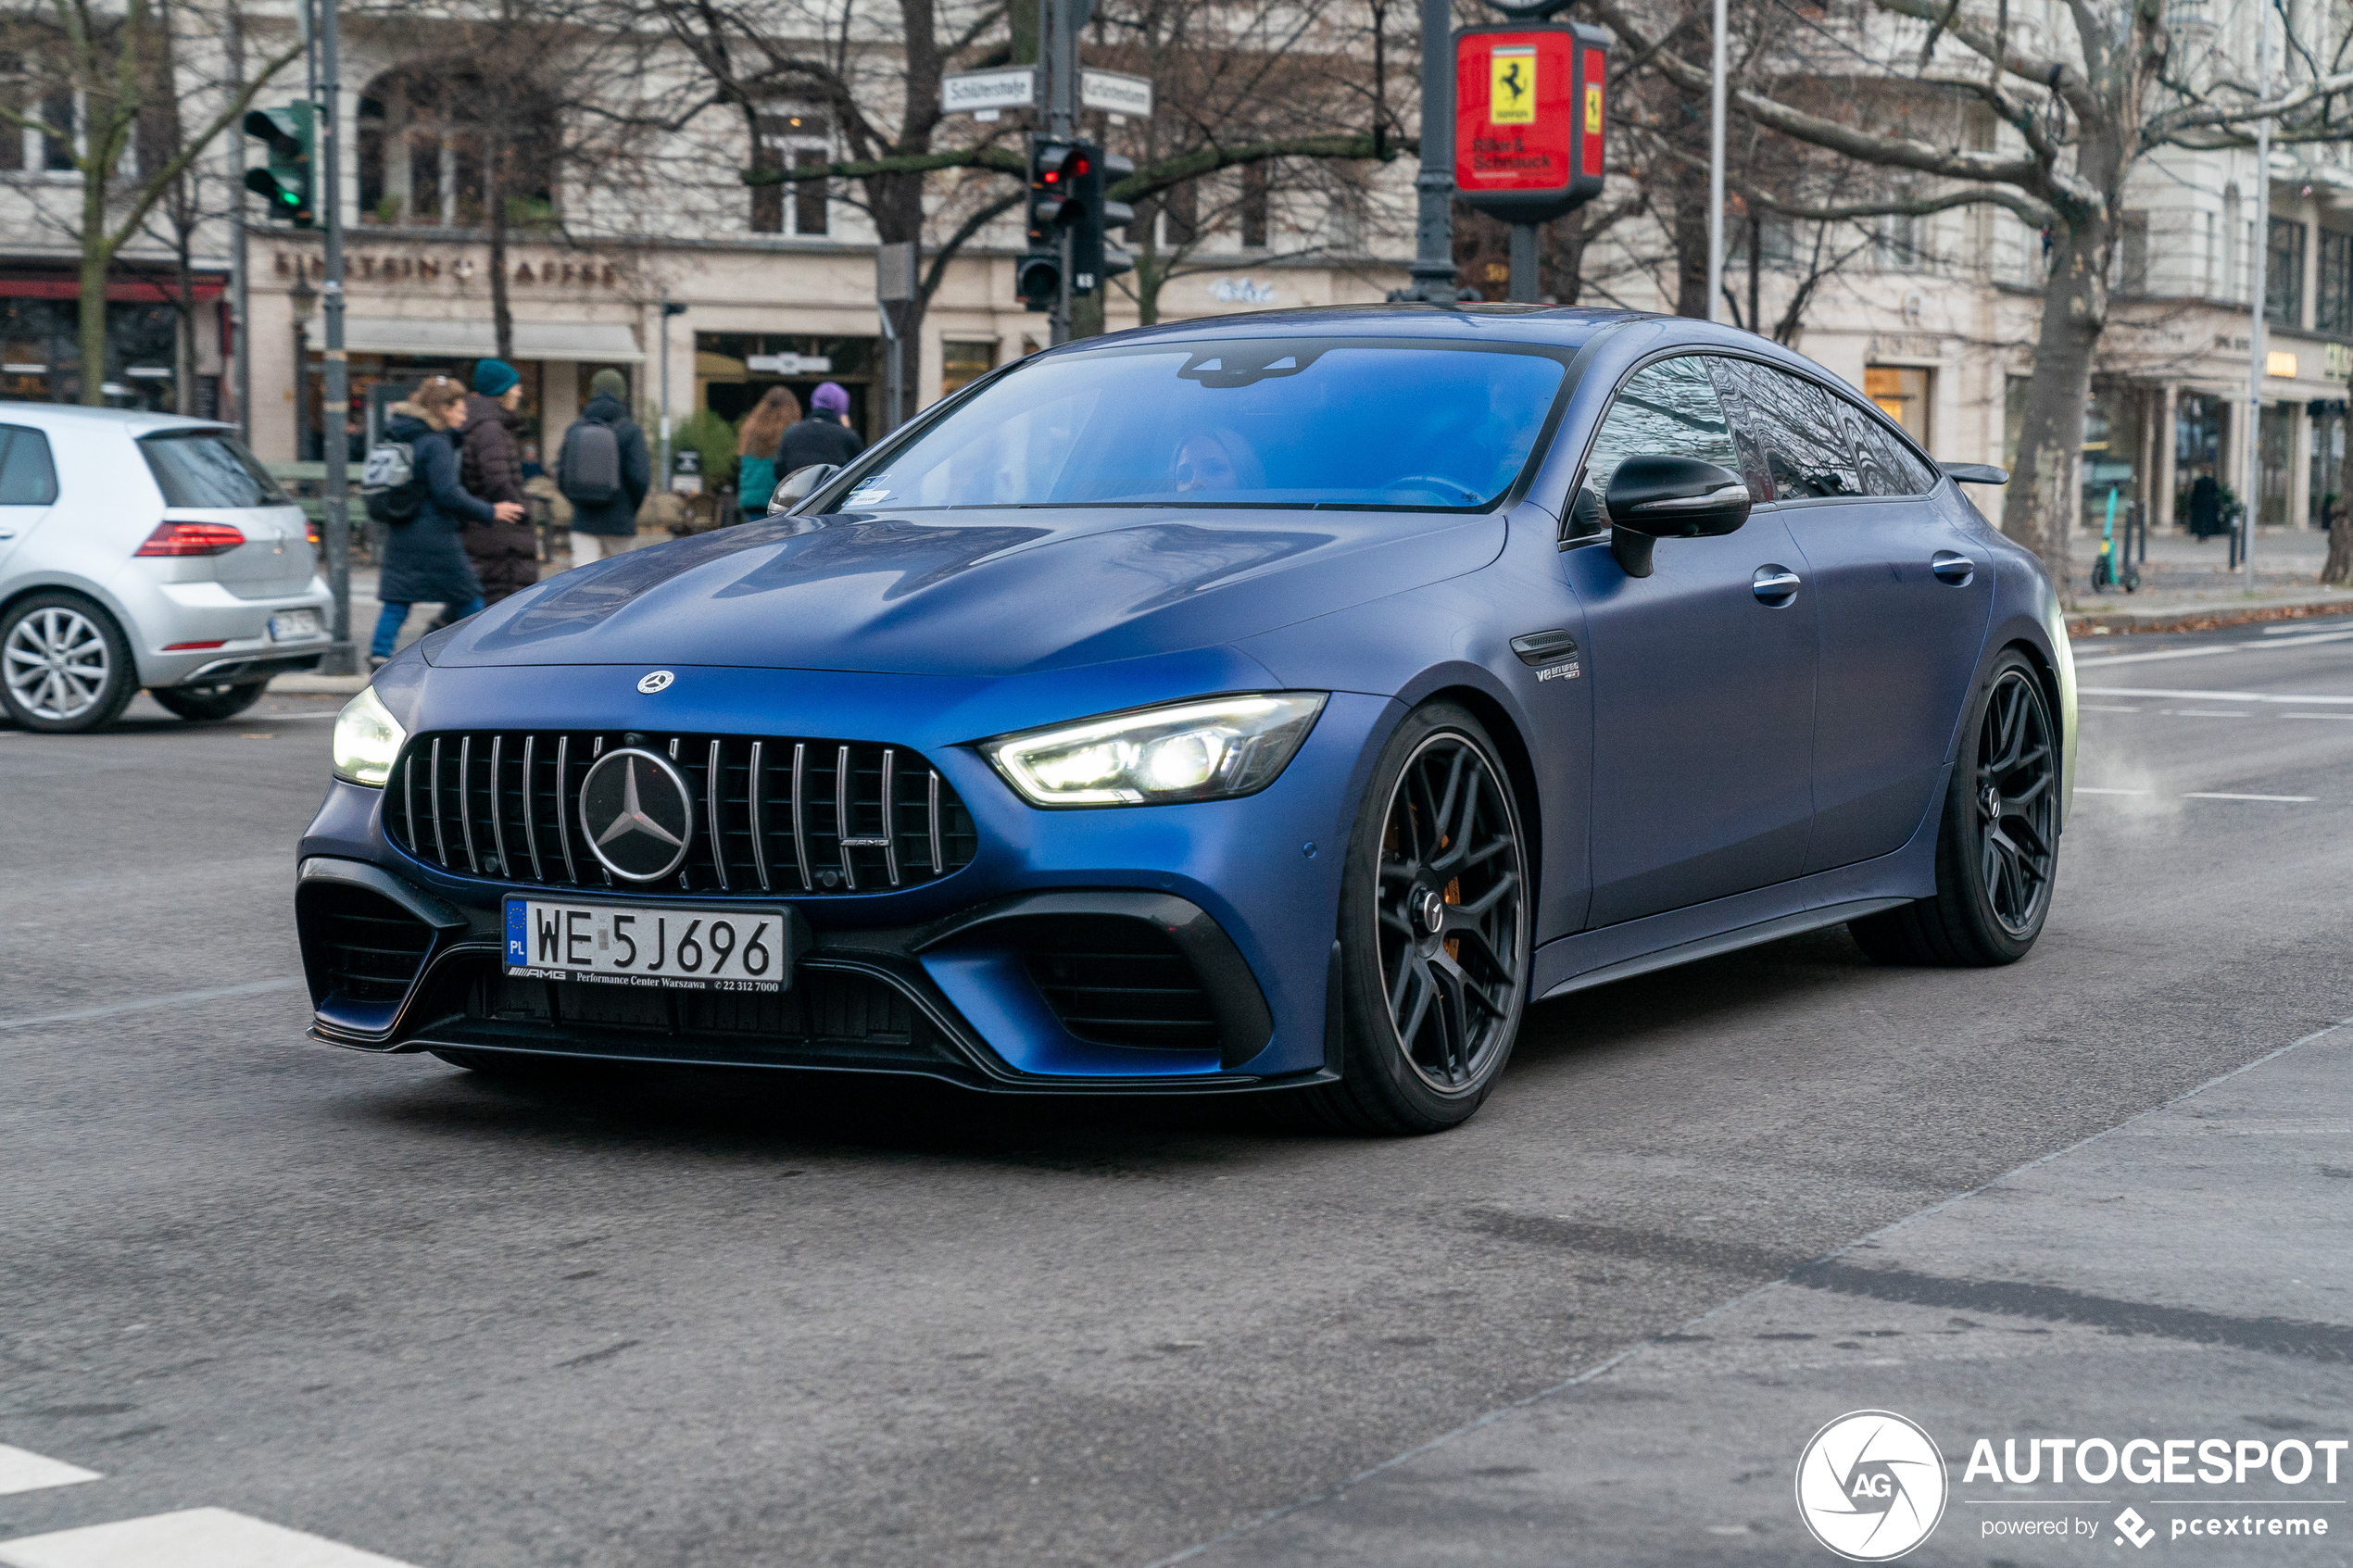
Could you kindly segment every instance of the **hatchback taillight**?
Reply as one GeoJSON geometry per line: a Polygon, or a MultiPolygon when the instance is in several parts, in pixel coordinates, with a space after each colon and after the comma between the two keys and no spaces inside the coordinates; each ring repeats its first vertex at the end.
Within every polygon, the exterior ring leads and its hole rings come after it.
{"type": "Polygon", "coordinates": [[[164,558],[213,556],[234,550],[247,542],[245,535],[235,526],[212,522],[166,521],[157,526],[134,554],[139,557],[164,558]]]}

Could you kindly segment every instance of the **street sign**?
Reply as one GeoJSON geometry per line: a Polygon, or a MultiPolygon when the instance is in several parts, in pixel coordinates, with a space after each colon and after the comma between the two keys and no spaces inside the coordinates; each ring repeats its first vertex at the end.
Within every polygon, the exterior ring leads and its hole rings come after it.
{"type": "Polygon", "coordinates": [[[1023,67],[945,76],[941,80],[941,100],[943,111],[950,114],[1030,107],[1036,102],[1036,73],[1034,68],[1023,67]]]}
{"type": "Polygon", "coordinates": [[[1080,72],[1080,106],[1118,115],[1148,119],[1153,112],[1153,83],[1147,78],[1089,69],[1080,72]]]}
{"type": "Polygon", "coordinates": [[[1464,202],[1519,225],[1540,223],[1561,216],[1598,195],[1603,184],[1608,34],[1587,24],[1515,23],[1471,27],[1456,32],[1455,182],[1464,202]]]}

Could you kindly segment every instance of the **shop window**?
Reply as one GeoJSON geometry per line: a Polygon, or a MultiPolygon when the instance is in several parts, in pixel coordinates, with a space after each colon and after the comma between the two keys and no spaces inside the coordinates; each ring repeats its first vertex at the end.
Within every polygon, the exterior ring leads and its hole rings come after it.
{"type": "Polygon", "coordinates": [[[2347,500],[2339,494],[2347,446],[2347,405],[2343,399],[2315,401],[2307,407],[2312,421],[2308,481],[2309,520],[2312,527],[2326,530],[2347,500]]]}
{"type": "Polygon", "coordinates": [[[2263,526],[2283,526],[2289,521],[2290,471],[2296,418],[2301,411],[2299,405],[2280,403],[2263,406],[2259,425],[2259,497],[2257,522],[2263,526]]]}
{"type": "Polygon", "coordinates": [[[943,343],[943,372],[941,396],[948,395],[995,367],[998,345],[994,341],[973,341],[947,340],[943,343]]]}
{"type": "Polygon", "coordinates": [[[1924,448],[1930,447],[1929,409],[1933,370],[1924,368],[1873,366],[1865,370],[1864,389],[1867,396],[1924,448]]]}
{"type": "Polygon", "coordinates": [[[2270,223],[2270,245],[2266,258],[2265,319],[2282,325],[2300,326],[2302,321],[2303,282],[2307,226],[2298,220],[2273,218],[2270,223]]]}
{"type": "Polygon", "coordinates": [[[2318,331],[2341,334],[2353,334],[2353,234],[2324,231],[2321,232],[2315,326],[2318,331]]]}
{"type": "Polygon", "coordinates": [[[2086,526],[2101,527],[2111,491],[2115,493],[2120,508],[2139,499],[2137,482],[2142,446],[2142,391],[2126,384],[2095,384],[2085,414],[2080,473],[2083,502],[2083,521],[2086,526]]]}

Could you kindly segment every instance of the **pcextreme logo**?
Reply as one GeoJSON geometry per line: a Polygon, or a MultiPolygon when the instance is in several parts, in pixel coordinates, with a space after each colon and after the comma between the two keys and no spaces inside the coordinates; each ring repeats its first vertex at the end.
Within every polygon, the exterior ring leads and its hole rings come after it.
{"type": "Polygon", "coordinates": [[[1800,1515],[1816,1539],[1832,1553],[1848,1561],[1876,1562],[1901,1557],[1928,1537],[1943,1516],[1948,1498],[1946,1470],[1940,1450],[1925,1430],[1906,1418],[1885,1411],[1866,1410],[1844,1414],[1823,1426],[1806,1446],[1797,1466],[1796,1495],[1800,1515]]]}

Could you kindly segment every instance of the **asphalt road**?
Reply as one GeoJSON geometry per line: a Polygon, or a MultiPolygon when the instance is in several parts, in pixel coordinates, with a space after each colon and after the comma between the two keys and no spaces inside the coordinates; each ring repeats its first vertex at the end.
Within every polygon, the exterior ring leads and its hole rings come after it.
{"type": "MultiPolygon", "coordinates": [[[[2145,1422],[2141,1396],[2226,1427],[2252,1411],[2342,1428],[2353,1303],[2308,1254],[2347,1255],[2348,1111],[2329,1035],[2160,1115],[2196,1118],[2236,1094],[2319,1128],[2318,1198],[2243,1169],[2226,1205],[2188,1196],[2124,1224],[2095,1206],[2149,1110],[2353,1013],[2346,888],[2353,875],[2353,626],[2086,642],[2083,759],[2052,922],[2035,954],[2007,972],[1881,970],[1831,931],[1538,1008],[1501,1088],[1466,1129],[1398,1143],[1290,1135],[1217,1105],[1027,1104],[711,1074],[491,1084],[427,1058],[365,1059],[306,1043],[290,914],[291,846],[322,789],[331,699],[281,698],[227,726],[186,726],[141,701],[114,734],[0,737],[0,1563],[158,1568],[214,1531],[237,1566],[409,1564],[1153,1564],[1207,1544],[1202,1562],[1829,1562],[1798,1530],[1788,1479],[1813,1428],[1856,1406],[1958,1411],[1956,1377],[2002,1434],[1997,1362],[2064,1419],[2145,1422]],[[2007,1271],[2119,1309],[2052,1336],[2047,1366],[1923,1337],[1949,1317],[2033,1335],[2053,1314],[1999,1288],[2007,1271]],[[1910,1219],[1908,1252],[1877,1238],[1846,1256],[1943,1283],[1881,1300],[1801,1268],[1910,1219]],[[2174,1288],[2154,1237],[2174,1257],[2230,1256],[2187,1319],[2131,1315],[2174,1288]],[[2082,1182],[2014,1171],[2100,1135],[2082,1182]],[[2211,1326],[2262,1320],[2337,1325],[2308,1342],[2211,1326]],[[1396,1490],[1429,1465],[1450,1466],[1441,1491],[1396,1490]]],[[[2042,1561],[1975,1534],[1940,1533],[1940,1562],[2042,1561]]]]}

